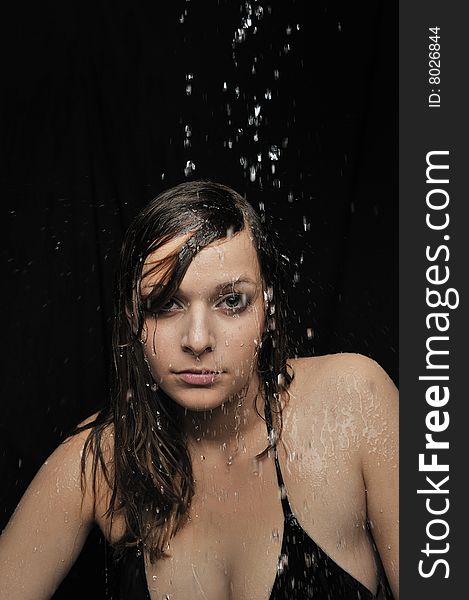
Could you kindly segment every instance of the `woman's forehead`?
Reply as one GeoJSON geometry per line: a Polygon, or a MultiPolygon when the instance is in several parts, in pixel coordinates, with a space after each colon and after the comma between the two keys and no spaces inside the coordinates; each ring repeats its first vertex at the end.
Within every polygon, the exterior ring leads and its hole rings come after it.
{"type": "MultiPolygon", "coordinates": [[[[253,237],[250,231],[245,229],[238,233],[226,238],[216,240],[200,250],[193,258],[182,281],[191,284],[215,282],[223,280],[235,282],[240,279],[250,279],[258,283],[261,278],[258,258],[253,237]]],[[[149,255],[145,261],[141,282],[142,288],[153,288],[161,278],[165,258],[180,251],[184,244],[194,233],[190,233],[174,238],[149,255]]]]}

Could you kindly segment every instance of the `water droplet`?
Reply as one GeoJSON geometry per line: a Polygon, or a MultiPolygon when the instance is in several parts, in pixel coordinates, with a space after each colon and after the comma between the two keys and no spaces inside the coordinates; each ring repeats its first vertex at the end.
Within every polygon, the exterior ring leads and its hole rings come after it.
{"type": "Polygon", "coordinates": [[[277,161],[279,158],[280,152],[279,148],[275,145],[272,145],[269,150],[269,156],[270,160],[275,161],[277,161]]]}
{"type": "Polygon", "coordinates": [[[191,174],[195,169],[195,165],[193,161],[189,160],[188,160],[184,169],[184,173],[186,176],[187,177],[191,175],[191,174]]]}
{"type": "Polygon", "coordinates": [[[277,574],[279,575],[283,573],[285,569],[288,565],[288,556],[285,554],[281,554],[278,561],[277,566],[277,574]]]}
{"type": "Polygon", "coordinates": [[[269,445],[272,447],[277,443],[278,439],[278,432],[277,434],[276,430],[273,429],[268,433],[268,437],[269,445]]]}
{"type": "Polygon", "coordinates": [[[313,555],[306,553],[304,555],[305,566],[310,568],[313,563],[314,565],[315,559],[314,555],[313,555]]]}

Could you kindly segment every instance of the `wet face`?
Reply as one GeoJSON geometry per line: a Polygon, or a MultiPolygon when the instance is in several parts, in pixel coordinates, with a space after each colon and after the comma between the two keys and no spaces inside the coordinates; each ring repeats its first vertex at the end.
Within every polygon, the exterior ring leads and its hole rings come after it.
{"type": "MultiPolygon", "coordinates": [[[[250,231],[244,230],[234,236],[216,241],[201,250],[193,259],[176,294],[165,304],[157,315],[153,315],[149,305],[142,339],[145,353],[153,378],[164,392],[180,405],[190,410],[199,411],[214,409],[231,399],[242,396],[256,377],[257,355],[264,328],[264,296],[258,259],[250,231]]],[[[172,240],[152,254],[146,259],[141,286],[142,297],[146,297],[158,282],[158,271],[150,272],[155,262],[176,250],[189,236],[185,235],[172,240]]]]}

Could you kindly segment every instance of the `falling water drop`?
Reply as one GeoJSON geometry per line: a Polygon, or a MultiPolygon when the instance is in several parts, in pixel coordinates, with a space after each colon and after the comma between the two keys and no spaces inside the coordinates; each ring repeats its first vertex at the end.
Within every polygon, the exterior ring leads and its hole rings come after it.
{"type": "Polygon", "coordinates": [[[277,566],[277,574],[280,575],[283,573],[288,564],[288,555],[284,554],[281,554],[278,561],[277,566]]]}
{"type": "Polygon", "coordinates": [[[280,152],[279,148],[275,145],[271,145],[269,151],[269,156],[270,160],[274,161],[278,161],[280,153],[280,152]]]}
{"type": "Polygon", "coordinates": [[[186,176],[186,177],[190,176],[195,169],[195,165],[193,161],[189,160],[188,160],[184,169],[184,173],[186,176]]]}

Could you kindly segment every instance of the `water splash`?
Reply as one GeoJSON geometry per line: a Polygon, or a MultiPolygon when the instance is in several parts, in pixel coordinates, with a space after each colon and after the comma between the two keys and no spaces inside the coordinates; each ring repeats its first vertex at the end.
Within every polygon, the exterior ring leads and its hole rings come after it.
{"type": "Polygon", "coordinates": [[[282,188],[281,169],[281,148],[287,148],[288,138],[274,139],[280,129],[271,121],[276,111],[268,106],[279,98],[279,87],[277,82],[281,77],[280,66],[267,67],[273,56],[284,56],[290,54],[294,43],[294,32],[299,30],[299,25],[295,27],[287,22],[281,29],[281,33],[270,34],[272,40],[269,46],[268,54],[256,51],[257,44],[251,43],[258,34],[269,34],[269,19],[274,9],[257,1],[245,1],[240,6],[240,19],[233,31],[232,44],[232,57],[236,74],[244,72],[243,83],[224,81],[222,85],[223,92],[232,99],[227,111],[230,133],[224,141],[224,147],[241,151],[239,161],[245,178],[260,189],[269,188],[278,189],[282,188]],[[262,84],[257,83],[257,74],[262,84]]]}

